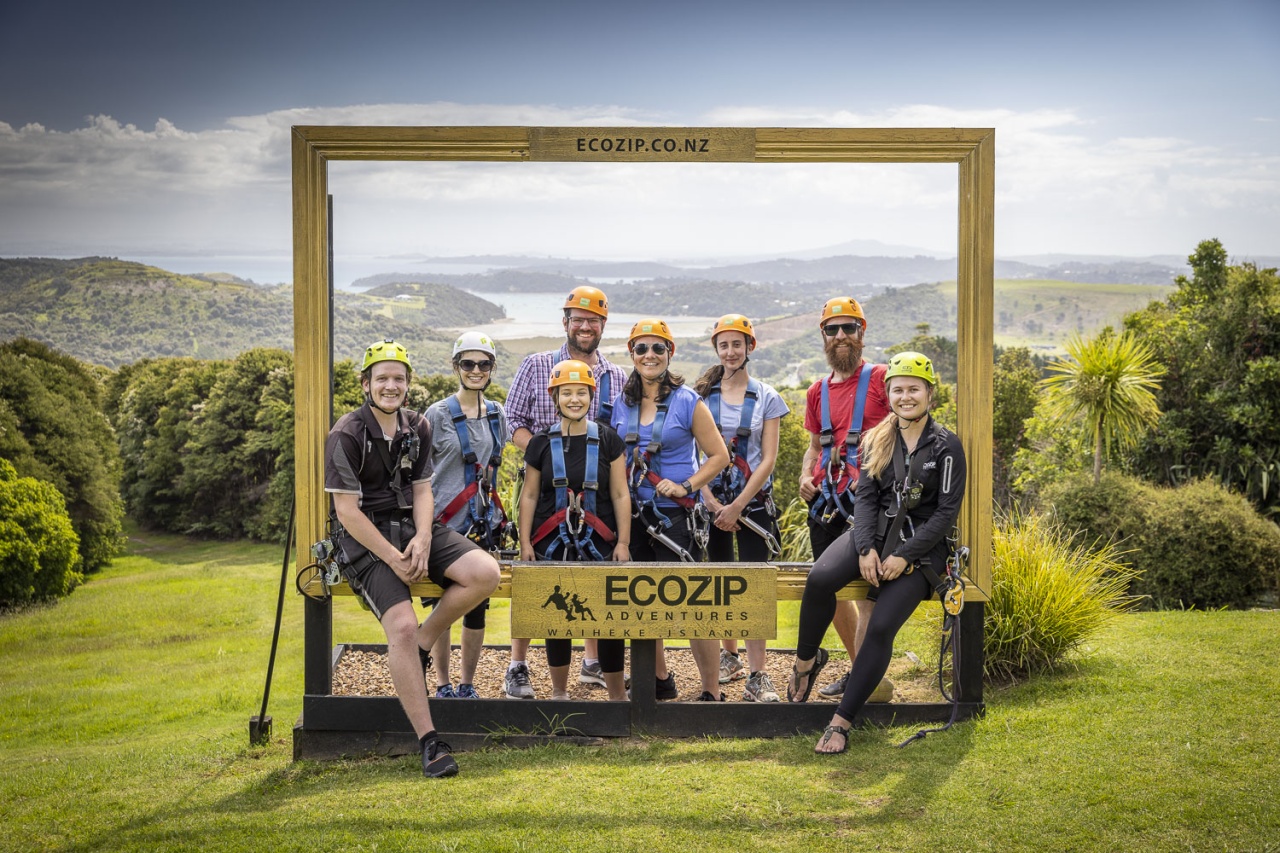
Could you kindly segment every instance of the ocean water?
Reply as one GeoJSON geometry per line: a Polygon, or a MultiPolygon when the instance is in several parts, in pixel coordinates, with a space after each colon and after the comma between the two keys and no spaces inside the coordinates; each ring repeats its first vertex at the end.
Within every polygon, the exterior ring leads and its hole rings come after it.
{"type": "MultiPolygon", "coordinates": [[[[252,255],[131,256],[127,259],[181,274],[226,273],[260,284],[289,283],[293,278],[293,256],[252,255]]],[[[508,318],[490,325],[485,330],[499,341],[544,336],[562,336],[563,328],[559,320],[565,296],[559,293],[495,293],[474,291],[474,295],[503,306],[508,318]]],[[[482,273],[497,267],[487,264],[444,263],[370,256],[336,256],[334,262],[335,287],[350,290],[352,282],[371,275],[396,272],[458,274],[482,273]]],[[[704,336],[715,322],[716,317],[665,317],[677,340],[704,336]]],[[[625,341],[634,322],[651,315],[612,313],[602,338],[608,341],[625,341]]],[[[617,279],[597,281],[602,286],[628,286],[617,279]]]]}

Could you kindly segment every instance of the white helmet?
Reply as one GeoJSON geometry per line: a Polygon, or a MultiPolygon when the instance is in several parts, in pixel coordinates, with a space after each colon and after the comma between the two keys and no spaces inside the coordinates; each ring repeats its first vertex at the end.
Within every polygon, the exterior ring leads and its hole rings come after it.
{"type": "Polygon", "coordinates": [[[460,354],[467,351],[481,351],[487,353],[496,360],[496,346],[490,337],[479,331],[470,331],[462,334],[453,345],[451,359],[455,361],[459,358],[460,354]]]}

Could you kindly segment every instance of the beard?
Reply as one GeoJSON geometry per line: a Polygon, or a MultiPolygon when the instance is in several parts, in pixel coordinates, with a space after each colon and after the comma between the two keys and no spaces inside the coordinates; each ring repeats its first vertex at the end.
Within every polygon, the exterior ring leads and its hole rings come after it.
{"type": "Polygon", "coordinates": [[[580,343],[579,339],[570,331],[566,336],[569,349],[573,353],[578,353],[585,356],[589,356],[596,351],[600,343],[601,337],[601,333],[591,333],[590,340],[585,343],[580,343]]]}
{"type": "Polygon", "coordinates": [[[845,375],[852,375],[857,368],[862,358],[863,350],[863,343],[859,340],[851,340],[846,337],[842,345],[832,338],[824,338],[824,351],[828,365],[836,372],[845,375]]]}

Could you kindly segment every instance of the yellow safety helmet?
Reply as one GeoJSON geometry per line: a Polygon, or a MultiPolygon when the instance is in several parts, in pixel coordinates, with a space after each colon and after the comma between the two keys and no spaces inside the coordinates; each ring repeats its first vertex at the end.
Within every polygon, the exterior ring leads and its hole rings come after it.
{"type": "Polygon", "coordinates": [[[670,348],[670,352],[674,356],[675,346],[675,341],[668,325],[664,320],[653,318],[644,318],[633,325],[628,338],[628,351],[632,348],[633,342],[638,338],[644,336],[656,336],[666,341],[670,348]]]}
{"type": "Polygon", "coordinates": [[[595,390],[596,382],[589,365],[580,360],[572,359],[567,359],[559,362],[552,367],[547,390],[551,393],[556,387],[572,384],[584,384],[595,390]]]}
{"type": "Polygon", "coordinates": [[[714,347],[716,337],[719,333],[729,331],[736,331],[745,335],[748,343],[748,352],[752,352],[757,345],[752,322],[745,316],[740,314],[726,314],[717,321],[711,333],[711,341],[714,347]]]}
{"type": "Polygon", "coordinates": [[[584,285],[573,288],[570,292],[563,306],[565,310],[576,308],[592,312],[604,318],[608,318],[608,305],[607,298],[601,290],[593,286],[584,285]]]}
{"type": "Polygon", "coordinates": [[[886,388],[890,379],[896,376],[909,376],[922,379],[932,386],[936,386],[937,378],[932,364],[929,358],[918,352],[907,351],[896,354],[891,358],[885,376],[886,388]]]}
{"type": "Polygon", "coordinates": [[[384,361],[397,361],[402,363],[412,372],[412,366],[408,357],[407,351],[403,346],[391,339],[387,339],[370,345],[365,351],[361,368],[361,373],[365,372],[375,364],[384,361]]]}
{"type": "Polygon", "coordinates": [[[835,297],[828,300],[824,305],[819,322],[819,327],[824,326],[827,321],[835,317],[851,317],[860,321],[865,331],[866,325],[866,319],[859,302],[849,297],[835,297]]]}

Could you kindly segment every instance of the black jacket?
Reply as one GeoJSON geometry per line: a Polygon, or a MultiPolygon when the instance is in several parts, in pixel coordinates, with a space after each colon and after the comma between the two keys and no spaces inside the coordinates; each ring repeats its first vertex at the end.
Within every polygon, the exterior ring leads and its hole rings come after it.
{"type": "MultiPolygon", "coordinates": [[[[965,490],[967,471],[964,452],[959,438],[930,417],[914,453],[906,457],[909,471],[913,457],[923,457],[919,466],[923,488],[918,505],[907,511],[914,528],[914,537],[904,524],[903,532],[910,537],[904,542],[900,541],[886,553],[884,539],[890,525],[882,523],[887,511],[896,510],[898,482],[892,461],[876,476],[872,477],[864,467],[856,487],[854,534],[857,549],[860,553],[874,547],[883,559],[896,554],[912,565],[928,555],[935,571],[941,572],[947,556],[946,538],[956,522],[965,490]]],[[[900,445],[903,441],[900,433],[895,438],[900,445]]]]}

